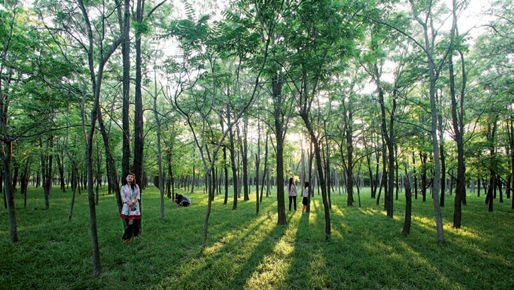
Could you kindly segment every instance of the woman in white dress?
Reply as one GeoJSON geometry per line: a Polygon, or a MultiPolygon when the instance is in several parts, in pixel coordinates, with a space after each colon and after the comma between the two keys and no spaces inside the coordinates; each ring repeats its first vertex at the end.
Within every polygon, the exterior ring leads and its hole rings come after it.
{"type": "Polygon", "coordinates": [[[123,241],[127,241],[139,235],[140,231],[141,218],[140,207],[140,189],[136,182],[135,174],[129,173],[126,178],[127,183],[121,187],[121,197],[123,202],[123,206],[120,215],[121,218],[126,220],[127,226],[124,232],[122,239],[123,241]]]}
{"type": "Polygon", "coordinates": [[[289,211],[291,211],[291,204],[295,205],[294,206],[294,211],[296,211],[296,203],[297,191],[293,176],[289,180],[288,192],[289,200],[289,211]]]}

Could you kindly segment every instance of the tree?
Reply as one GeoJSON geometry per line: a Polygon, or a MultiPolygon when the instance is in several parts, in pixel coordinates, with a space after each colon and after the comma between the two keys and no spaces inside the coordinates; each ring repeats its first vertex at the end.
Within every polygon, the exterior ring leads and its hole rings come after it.
{"type": "MultiPolygon", "coordinates": [[[[230,122],[225,121],[226,125],[223,131],[216,127],[213,117],[223,119],[225,106],[221,105],[227,101],[223,100],[224,94],[219,94],[217,88],[221,79],[218,79],[220,64],[218,59],[219,51],[223,51],[219,45],[223,45],[223,49],[231,48],[242,49],[248,49],[248,47],[238,47],[239,39],[233,38],[217,38],[214,30],[210,29],[207,23],[208,17],[202,17],[196,21],[191,17],[172,24],[171,33],[180,40],[181,48],[184,53],[182,69],[179,76],[178,84],[187,88],[188,94],[183,96],[188,98],[182,99],[180,94],[174,97],[174,103],[177,110],[184,118],[193,136],[196,147],[199,151],[207,183],[208,193],[208,204],[204,224],[204,229],[202,243],[202,251],[206,246],[207,242],[209,218],[211,213],[214,196],[213,176],[216,162],[224,140],[252,103],[257,93],[260,77],[266,64],[270,40],[269,32],[266,36],[264,44],[252,49],[262,49],[264,57],[256,62],[258,71],[255,76],[251,92],[248,98],[241,98],[234,119],[230,122]],[[183,84],[182,79],[187,81],[183,84]],[[203,69],[205,64],[207,70],[203,69]],[[210,98],[205,97],[210,94],[210,98]]],[[[256,36],[250,29],[247,35],[249,41],[255,41],[256,36]]]]}
{"type": "Polygon", "coordinates": [[[319,93],[322,89],[330,68],[336,59],[344,60],[352,54],[354,41],[358,36],[361,28],[353,22],[354,18],[348,14],[360,9],[358,3],[334,3],[330,1],[319,1],[315,3],[292,3],[289,8],[290,13],[287,20],[290,27],[297,27],[296,31],[289,33],[284,37],[290,51],[294,52],[288,60],[287,66],[283,66],[291,83],[294,87],[298,113],[304,124],[314,148],[314,155],[316,160],[318,176],[323,199],[325,223],[325,239],[330,239],[331,230],[330,223],[330,215],[327,194],[326,177],[324,172],[321,154],[321,135],[317,130],[322,124],[315,124],[315,120],[312,116],[312,103],[319,97],[319,93]]]}

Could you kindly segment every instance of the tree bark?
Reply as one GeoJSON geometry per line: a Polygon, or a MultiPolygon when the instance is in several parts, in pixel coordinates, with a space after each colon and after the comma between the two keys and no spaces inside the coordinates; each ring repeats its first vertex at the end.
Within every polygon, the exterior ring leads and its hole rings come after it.
{"type": "Polygon", "coordinates": [[[154,66],[154,85],[153,106],[153,110],[154,116],[156,123],[157,147],[157,158],[158,168],[159,180],[160,202],[160,218],[163,219],[165,215],[164,208],[165,210],[164,199],[164,176],[162,162],[161,136],[161,122],[157,108],[157,94],[158,96],[157,88],[156,69],[154,66]]]}
{"type": "Polygon", "coordinates": [[[122,55],[123,74],[122,89],[122,97],[123,101],[122,108],[122,161],[122,171],[121,176],[123,185],[125,182],[125,178],[130,171],[130,123],[129,119],[130,103],[130,18],[131,20],[130,11],[130,0],[124,0],[124,8],[122,20],[120,23],[120,28],[123,32],[122,55]]]}
{"type": "Polygon", "coordinates": [[[78,185],[78,170],[76,164],[76,163],[73,159],[72,162],[72,177],[71,175],[72,182],[71,180],[72,186],[71,184],[72,190],[72,197],[68,214],[68,222],[70,222],[72,218],[75,204],[76,193],[78,185]]]}
{"type": "Polygon", "coordinates": [[[410,182],[410,178],[407,172],[407,169],[405,169],[405,193],[406,197],[405,216],[404,223],[402,232],[405,236],[409,235],[410,231],[411,223],[412,200],[412,196],[410,182]]]}
{"type": "Polygon", "coordinates": [[[496,162],[494,161],[496,157],[496,151],[495,147],[497,126],[498,118],[497,114],[492,117],[492,124],[490,123],[488,124],[487,139],[489,146],[490,159],[489,170],[490,176],[486,199],[486,203],[488,204],[488,211],[491,212],[493,211],[493,204],[494,196],[496,185],[496,162]]]}
{"type": "Polygon", "coordinates": [[[343,117],[344,121],[344,134],[346,141],[347,165],[345,166],[346,172],[347,202],[347,206],[353,206],[353,200],[354,202],[353,193],[353,179],[354,181],[353,172],[353,120],[353,116],[351,100],[347,100],[348,107],[345,106],[345,101],[343,98],[342,102],[344,109],[343,117]]]}
{"type": "Polygon", "coordinates": [[[242,148],[242,168],[243,172],[242,176],[243,180],[244,202],[249,200],[248,167],[248,139],[247,141],[248,135],[248,120],[245,118],[243,118],[243,137],[242,148]]]}
{"type": "MultiPolygon", "coordinates": [[[[3,187],[8,214],[9,229],[10,239],[12,243],[16,243],[19,239],[17,229],[16,215],[15,208],[14,195],[12,189],[11,165],[12,159],[12,153],[13,145],[10,140],[5,140],[2,148],[3,172],[4,187],[3,187]]],[[[7,120],[2,120],[4,119],[3,112],[0,116],[1,122],[0,127],[5,133],[5,129],[7,120]]],[[[3,110],[3,99],[0,105],[0,110],[3,110]]]]}
{"type": "Polygon", "coordinates": [[[260,161],[261,147],[260,142],[261,144],[261,135],[260,124],[260,120],[258,120],[258,128],[257,132],[258,136],[257,145],[257,151],[255,155],[255,167],[256,171],[255,173],[256,201],[256,214],[258,214],[260,209],[259,188],[260,165],[260,161]]]}
{"type": "MultiPolygon", "coordinates": [[[[234,141],[234,136],[233,127],[229,127],[229,147],[231,158],[232,180],[233,178],[233,189],[234,193],[233,198],[233,205],[232,209],[234,210],[237,209],[238,195],[238,180],[237,176],[236,159],[235,160],[236,156],[234,141]]],[[[229,124],[231,124],[231,117],[230,104],[227,109],[227,119],[229,124]]]]}
{"type": "Polygon", "coordinates": [[[143,114],[142,91],[142,49],[141,44],[142,32],[137,30],[143,26],[144,0],[137,0],[135,20],[139,28],[135,31],[135,49],[136,53],[135,60],[135,68],[136,72],[135,81],[134,117],[134,165],[133,165],[136,178],[140,185],[140,194],[142,194],[142,188],[144,187],[143,176],[144,133],[143,114]]]}
{"type": "Polygon", "coordinates": [[[319,183],[321,190],[322,198],[324,207],[325,229],[325,239],[329,240],[331,236],[331,225],[330,214],[325,181],[321,156],[321,150],[318,139],[315,134],[313,128],[311,124],[308,116],[304,110],[300,115],[309,133],[310,139],[313,144],[314,148],[314,155],[315,155],[318,174],[319,183]]]}
{"type": "Polygon", "coordinates": [[[282,77],[276,72],[272,77],[272,93],[274,108],[275,140],[276,138],[276,174],[277,196],[277,203],[278,225],[285,225],[287,222],[285,212],[284,189],[284,164],[283,147],[285,134],[284,133],[284,117],[282,111],[284,105],[283,103],[282,88],[284,81],[282,77]]]}
{"type": "MultiPolygon", "coordinates": [[[[265,183],[266,177],[269,176],[268,171],[268,144],[269,136],[267,132],[266,134],[265,148],[264,167],[262,177],[261,189],[260,198],[260,202],[262,203],[263,194],[265,183]]],[[[268,196],[268,195],[269,194],[265,195],[268,196]]]]}
{"type": "MultiPolygon", "coordinates": [[[[441,181],[440,186],[441,190],[440,201],[440,207],[444,207],[445,203],[446,178],[446,162],[444,146],[444,137],[443,118],[441,113],[439,114],[438,115],[438,129],[440,142],[439,147],[440,151],[441,169],[441,181]]],[[[436,97],[439,99],[443,97],[436,94],[436,97]]],[[[442,102],[443,101],[439,100],[440,106],[442,106],[442,102]]]]}
{"type": "Polygon", "coordinates": [[[331,192],[331,176],[330,171],[331,173],[330,166],[330,150],[328,134],[326,122],[326,120],[324,120],[325,141],[325,168],[325,172],[327,187],[327,192],[329,204],[329,208],[332,209],[331,192]]]}
{"type": "Polygon", "coordinates": [[[57,165],[59,174],[60,188],[62,192],[65,192],[66,190],[65,186],[64,169],[64,154],[60,153],[58,154],[56,154],[57,160],[57,165]]]}
{"type": "MultiPolygon", "coordinates": [[[[110,146],[109,136],[104,124],[103,117],[101,110],[99,110],[98,115],[98,120],[99,126],[103,141],[104,146],[104,150],[106,158],[106,169],[108,177],[108,181],[110,185],[111,189],[114,193],[116,198],[118,213],[122,213],[121,212],[123,204],[121,197],[121,193],[118,181],[118,178],[115,161],[112,154],[110,146]]],[[[78,170],[75,177],[78,178],[78,170]]]]}
{"type": "Polygon", "coordinates": [[[223,204],[226,205],[228,202],[228,194],[229,182],[228,173],[227,154],[227,150],[226,146],[224,146],[223,151],[223,158],[224,182],[224,200],[223,204]]]}

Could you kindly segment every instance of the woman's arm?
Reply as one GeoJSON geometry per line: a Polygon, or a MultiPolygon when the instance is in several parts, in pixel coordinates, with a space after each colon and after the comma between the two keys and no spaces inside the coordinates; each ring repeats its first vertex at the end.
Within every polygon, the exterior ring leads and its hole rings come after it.
{"type": "Polygon", "coordinates": [[[138,185],[136,183],[136,193],[137,191],[135,201],[139,201],[140,199],[140,189],[138,185]]]}
{"type": "Polygon", "coordinates": [[[123,186],[121,188],[121,195],[122,201],[123,203],[127,203],[127,205],[130,201],[129,198],[126,193],[125,188],[127,187],[123,186]]]}

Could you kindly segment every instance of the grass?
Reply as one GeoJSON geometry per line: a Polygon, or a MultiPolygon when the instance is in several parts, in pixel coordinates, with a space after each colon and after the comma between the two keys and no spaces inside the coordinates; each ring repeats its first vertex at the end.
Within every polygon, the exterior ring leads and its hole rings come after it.
{"type": "Polygon", "coordinates": [[[301,208],[295,213],[286,211],[288,226],[276,226],[276,201],[275,197],[265,198],[259,216],[255,215],[254,194],[249,202],[240,201],[237,210],[232,210],[231,204],[223,206],[223,196],[216,196],[211,217],[208,245],[203,254],[199,253],[207,200],[205,194],[199,192],[192,195],[193,203],[190,208],[175,208],[166,198],[166,218],[159,219],[159,191],[152,187],[143,192],[143,232],[141,237],[126,245],[121,243],[122,226],[117,213],[114,196],[102,195],[97,210],[99,242],[101,251],[102,275],[98,278],[93,277],[88,217],[87,198],[85,194],[78,196],[74,216],[71,222],[66,222],[71,193],[61,193],[56,187],[51,195],[50,209],[45,211],[42,190],[33,188],[29,190],[28,207],[24,210],[21,196],[17,193],[17,217],[20,242],[14,245],[9,242],[6,209],[0,207],[0,288],[5,289],[126,289],[130,287],[160,289],[417,289],[511,289],[514,284],[514,211],[510,209],[510,199],[501,205],[495,199],[495,212],[488,213],[482,197],[468,196],[468,205],[463,208],[463,229],[452,229],[453,199],[448,195],[443,213],[446,243],[441,246],[437,246],[431,199],[424,203],[419,199],[413,201],[413,221],[410,235],[405,237],[401,235],[404,203],[403,196],[395,204],[395,218],[390,220],[369,196],[369,190],[362,194],[363,207],[346,207],[346,196],[335,194],[332,199],[332,240],[324,241],[323,209],[320,196],[314,196],[310,215],[301,215],[301,208]]]}

